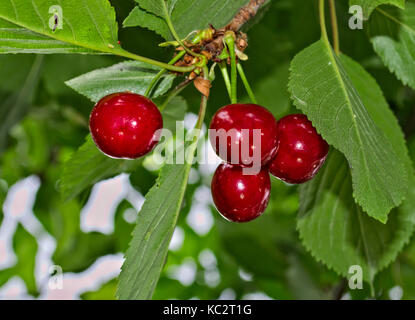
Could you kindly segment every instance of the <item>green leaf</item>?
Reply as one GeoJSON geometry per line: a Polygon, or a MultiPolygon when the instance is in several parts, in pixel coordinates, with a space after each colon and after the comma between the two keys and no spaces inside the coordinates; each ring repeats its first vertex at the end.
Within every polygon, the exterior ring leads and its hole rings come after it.
{"type": "Polygon", "coordinates": [[[350,0],[350,6],[357,5],[361,6],[363,10],[364,16],[367,20],[368,19],[375,8],[381,5],[383,5],[387,4],[396,6],[402,9],[406,8],[405,7],[405,0],[350,0]]]}
{"type": "Polygon", "coordinates": [[[187,103],[185,99],[179,96],[177,96],[170,100],[167,106],[163,109],[162,113],[163,119],[163,128],[167,129],[174,133],[175,133],[176,129],[176,122],[184,119],[187,108],[187,103]]]}
{"type": "Polygon", "coordinates": [[[138,216],[137,225],[133,232],[129,248],[126,253],[125,260],[119,279],[119,284],[117,292],[118,299],[150,299],[153,293],[166,259],[170,241],[175,228],[183,200],[191,167],[188,161],[186,164],[179,164],[165,165],[161,170],[158,180],[146,196],[146,200],[138,216]]]}
{"type": "Polygon", "coordinates": [[[367,216],[360,206],[356,204],[351,194],[352,190],[351,178],[347,161],[336,149],[332,151],[322,172],[312,181],[300,187],[300,211],[298,223],[298,230],[305,246],[317,259],[344,276],[348,275],[348,270],[351,265],[360,265],[363,269],[365,281],[372,283],[376,274],[392,262],[403,247],[408,241],[414,229],[415,215],[413,208],[415,204],[415,180],[411,161],[409,157],[403,133],[396,118],[384,98],[381,90],[373,78],[358,64],[343,55],[341,59],[353,85],[357,88],[363,103],[373,120],[382,130],[391,142],[396,152],[410,175],[410,191],[402,205],[390,213],[387,224],[383,224],[367,216]]]}
{"type": "Polygon", "coordinates": [[[175,5],[178,0],[135,0],[143,9],[154,14],[163,18],[165,17],[164,10],[164,6],[163,1],[167,7],[169,13],[171,14],[172,10],[173,10],[175,5]]]}
{"type": "Polygon", "coordinates": [[[66,53],[94,53],[95,51],[66,43],[62,41],[56,40],[44,35],[36,33],[2,19],[0,19],[0,54],[19,53],[53,54],[66,53]]]}
{"type": "MultiPolygon", "coordinates": [[[[117,40],[117,36],[118,28],[114,10],[108,0],[80,0],[64,1],[48,0],[38,1],[16,0],[9,0],[0,2],[0,18],[31,31],[51,38],[95,51],[110,52],[115,48],[120,49],[117,40]],[[58,23],[55,29],[55,17],[58,23]]],[[[26,42],[26,49],[33,48],[31,42],[26,42]]]]}
{"type": "MultiPolygon", "coordinates": [[[[96,70],[66,82],[67,85],[95,102],[99,101],[103,97],[111,93],[128,91],[140,94],[144,94],[147,88],[160,69],[144,63],[136,61],[129,61],[120,63],[110,67],[96,70]]],[[[162,95],[170,88],[175,77],[173,74],[166,73],[163,77],[157,88],[153,94],[153,98],[162,95]]]]}
{"type": "Polygon", "coordinates": [[[302,240],[305,246],[317,260],[322,262],[342,276],[348,276],[349,268],[354,265],[362,266],[364,280],[372,284],[375,276],[378,272],[389,265],[409,240],[414,230],[415,222],[415,181],[411,175],[411,192],[402,206],[390,213],[388,222],[383,224],[365,214],[355,202],[351,194],[352,190],[352,184],[347,161],[342,154],[333,149],[330,154],[324,168],[314,180],[300,187],[300,212],[297,226],[302,240]]]}
{"type": "Polygon", "coordinates": [[[165,39],[168,39],[170,36],[170,32],[168,27],[165,21],[161,18],[157,16],[147,12],[141,9],[137,5],[130,13],[123,23],[123,27],[131,27],[140,26],[148,29],[155,32],[165,39]]]}
{"type": "MultiPolygon", "coordinates": [[[[192,31],[208,28],[210,23],[215,27],[219,28],[224,26],[231,21],[231,20],[241,7],[247,4],[250,0],[177,0],[171,14],[172,22],[178,34],[181,38],[185,38],[192,31]]],[[[150,29],[161,35],[168,41],[171,37],[169,32],[167,33],[168,28],[166,23],[162,20],[155,19],[164,16],[157,1],[143,0],[135,0],[143,10],[147,10],[149,14],[153,13],[154,17],[145,16],[142,10],[134,9],[125,22],[129,26],[138,26],[150,29]]]]}
{"type": "MultiPolygon", "coordinates": [[[[343,55],[339,58],[335,56],[327,41],[322,39],[304,50],[293,59],[291,66],[291,75],[289,86],[295,105],[307,115],[324,139],[345,155],[350,165],[353,184],[353,194],[358,204],[372,217],[384,223],[387,221],[388,214],[392,208],[400,205],[408,189],[408,179],[406,170],[390,141],[374,121],[361,97],[361,87],[357,88],[351,80],[349,73],[361,71],[359,66],[343,55]]],[[[373,79],[367,86],[367,90],[376,90],[373,79]]]]}
{"type": "MultiPolygon", "coordinates": [[[[124,172],[132,172],[142,165],[142,159],[134,160],[129,160],[113,159],[101,153],[92,140],[91,136],[88,136],[85,143],[79,148],[65,164],[61,174],[60,190],[63,198],[67,201],[69,201],[89,187],[100,181],[124,172]]],[[[187,107],[186,101],[180,97],[176,97],[169,102],[162,112],[164,127],[174,132],[176,121],[183,120],[187,107]]]]}
{"type": "Polygon", "coordinates": [[[84,190],[89,187],[100,181],[118,174],[131,171],[142,164],[142,160],[122,160],[110,158],[99,151],[89,135],[86,141],[70,159],[65,165],[62,172],[60,189],[63,197],[67,202],[72,199],[84,190]]]}
{"type": "Polygon", "coordinates": [[[407,2],[406,10],[400,10],[393,8],[378,8],[373,14],[368,26],[368,32],[375,51],[379,56],[387,67],[392,72],[405,84],[415,88],[415,66],[414,62],[415,48],[415,2],[407,2]]]}
{"type": "Polygon", "coordinates": [[[0,105],[0,153],[5,147],[10,129],[20,120],[21,120],[28,110],[38,84],[41,73],[43,57],[42,56],[38,56],[33,60],[31,68],[27,71],[25,79],[20,90],[4,99],[0,105]]]}

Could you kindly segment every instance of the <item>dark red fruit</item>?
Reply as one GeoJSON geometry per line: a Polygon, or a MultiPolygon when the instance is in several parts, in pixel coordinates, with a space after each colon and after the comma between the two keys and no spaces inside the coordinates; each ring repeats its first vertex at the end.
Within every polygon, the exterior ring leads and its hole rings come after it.
{"type": "Polygon", "coordinates": [[[163,127],[163,122],[161,114],[157,107],[152,101],[141,95],[126,92],[112,94],[105,97],[96,104],[92,111],[89,124],[92,137],[99,149],[108,156],[116,158],[134,159],[142,156],[150,152],[155,146],[159,140],[160,136],[160,132],[155,132],[163,127]]]}
{"type": "Polygon", "coordinates": [[[251,166],[253,160],[248,158],[255,156],[255,147],[257,147],[254,140],[254,129],[260,129],[260,141],[261,151],[257,163],[264,165],[270,161],[275,156],[277,149],[277,123],[274,117],[268,110],[261,106],[253,104],[234,104],[225,106],[218,110],[212,119],[210,129],[220,133],[217,130],[223,129],[225,139],[221,139],[209,132],[210,140],[214,150],[221,158],[229,163],[251,166]],[[238,161],[232,161],[232,150],[234,150],[238,161]],[[226,158],[221,152],[221,148],[226,151],[226,158]],[[244,132],[243,129],[250,130],[244,132]],[[228,139],[225,135],[229,135],[228,139]]]}
{"type": "Polygon", "coordinates": [[[212,197],[216,207],[223,217],[234,222],[248,222],[260,216],[265,210],[268,204],[271,189],[269,173],[267,169],[263,169],[256,175],[245,175],[241,166],[224,163],[219,166],[214,174],[211,186],[212,197]]]}
{"type": "Polygon", "coordinates": [[[317,132],[305,115],[299,114],[295,114],[284,117],[278,121],[279,148],[276,156],[272,161],[269,167],[270,173],[280,179],[289,183],[296,184],[303,183],[313,178],[322,166],[328,153],[329,147],[327,143],[317,132]]]}

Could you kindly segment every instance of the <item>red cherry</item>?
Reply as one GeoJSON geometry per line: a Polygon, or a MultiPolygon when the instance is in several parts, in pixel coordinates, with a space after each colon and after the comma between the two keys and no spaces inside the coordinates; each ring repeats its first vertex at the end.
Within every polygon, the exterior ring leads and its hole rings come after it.
{"type": "Polygon", "coordinates": [[[137,94],[125,92],[112,94],[105,97],[98,102],[91,112],[89,125],[92,137],[99,149],[108,156],[116,158],[134,159],[142,156],[150,152],[155,146],[159,140],[160,134],[157,130],[163,128],[163,120],[160,112],[154,103],[145,97],[137,94]]]}
{"type": "Polygon", "coordinates": [[[318,133],[306,116],[301,114],[295,114],[284,117],[278,121],[279,146],[277,155],[272,161],[269,167],[270,173],[276,177],[289,183],[296,184],[303,183],[313,178],[317,173],[324,163],[328,153],[329,147],[327,143],[318,133]]]}
{"type": "Polygon", "coordinates": [[[210,140],[214,150],[221,158],[229,163],[247,166],[252,164],[252,157],[256,155],[255,148],[259,143],[254,140],[254,129],[260,129],[260,144],[261,148],[260,159],[253,160],[263,165],[267,163],[275,156],[277,149],[277,123],[274,117],[268,110],[261,106],[253,104],[234,104],[225,106],[218,110],[212,119],[210,126],[211,131],[209,133],[210,140]],[[238,161],[232,161],[232,151],[234,151],[238,161]],[[221,128],[224,135],[219,139],[221,128]],[[220,153],[226,151],[226,157],[220,153]],[[214,135],[212,130],[216,130],[217,135],[214,135]]]}
{"type": "Polygon", "coordinates": [[[263,169],[256,175],[245,175],[241,166],[224,163],[219,166],[214,174],[211,186],[212,197],[216,207],[223,217],[234,222],[248,222],[260,216],[265,210],[268,204],[271,189],[269,173],[267,169],[263,169]]]}

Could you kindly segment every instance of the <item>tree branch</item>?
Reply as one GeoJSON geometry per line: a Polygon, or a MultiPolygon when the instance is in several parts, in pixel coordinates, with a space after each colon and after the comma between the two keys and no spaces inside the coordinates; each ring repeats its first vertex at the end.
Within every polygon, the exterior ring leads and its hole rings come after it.
{"type": "MultiPolygon", "coordinates": [[[[216,30],[212,41],[206,45],[205,49],[214,57],[215,57],[221,54],[224,48],[223,40],[224,36],[227,31],[232,31],[236,33],[250,20],[257,15],[260,8],[264,5],[267,0],[251,0],[246,6],[242,7],[229,24],[223,28],[216,30]]],[[[246,47],[246,42],[243,36],[241,39],[241,45],[238,44],[240,43],[237,38],[236,44],[239,50],[243,51],[246,47]]]]}
{"type": "Polygon", "coordinates": [[[235,32],[239,31],[242,27],[245,24],[251,19],[256,16],[261,6],[265,4],[266,0],[251,0],[248,4],[240,9],[240,10],[233,19],[225,28],[227,30],[231,30],[235,32]]]}

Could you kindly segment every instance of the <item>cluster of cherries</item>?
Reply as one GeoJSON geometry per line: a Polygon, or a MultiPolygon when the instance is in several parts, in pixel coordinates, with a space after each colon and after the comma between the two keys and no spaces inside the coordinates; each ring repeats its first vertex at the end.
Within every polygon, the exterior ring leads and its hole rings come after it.
{"type": "MultiPolygon", "coordinates": [[[[226,219],[237,222],[245,222],[255,219],[264,212],[269,202],[271,187],[269,173],[288,183],[297,184],[305,182],[313,178],[324,163],[329,149],[328,145],[317,132],[305,115],[300,114],[290,115],[277,121],[269,111],[262,106],[251,104],[232,104],[219,109],[213,117],[209,132],[222,130],[229,136],[224,140],[210,135],[211,143],[217,154],[221,157],[221,150],[225,149],[227,156],[222,158],[225,162],[218,167],[214,175],[211,186],[213,199],[217,209],[226,219]],[[260,130],[260,159],[257,174],[246,174],[245,170],[248,162],[241,147],[247,143],[250,155],[259,147],[252,134],[255,130],[260,130]],[[239,152],[238,163],[233,162],[232,153],[235,149],[239,152]]],[[[156,105],[144,96],[128,92],[110,94],[100,100],[92,110],[89,124],[92,137],[98,148],[107,155],[114,158],[135,159],[145,155],[154,149],[160,138],[160,129],[164,128],[162,116],[156,105]]]]}
{"type": "Polygon", "coordinates": [[[222,158],[225,162],[218,167],[214,175],[211,186],[212,195],[216,208],[226,219],[236,222],[247,222],[259,217],[265,210],[268,204],[271,190],[270,174],[290,184],[300,184],[312,179],[323,165],[329,150],[329,146],[317,132],[305,115],[297,114],[286,116],[277,122],[273,115],[262,106],[251,104],[232,104],[219,109],[214,116],[210,126],[211,132],[217,132],[221,129],[228,133],[227,139],[221,139],[216,135],[210,135],[210,141],[217,154],[221,157],[221,150],[227,149],[227,158],[222,158]],[[243,143],[247,143],[252,155],[256,146],[252,135],[255,129],[260,129],[261,135],[260,167],[257,174],[244,174],[248,154],[244,155],[242,148],[243,143]],[[239,151],[239,163],[234,163],[230,156],[233,147],[239,151]]]}

